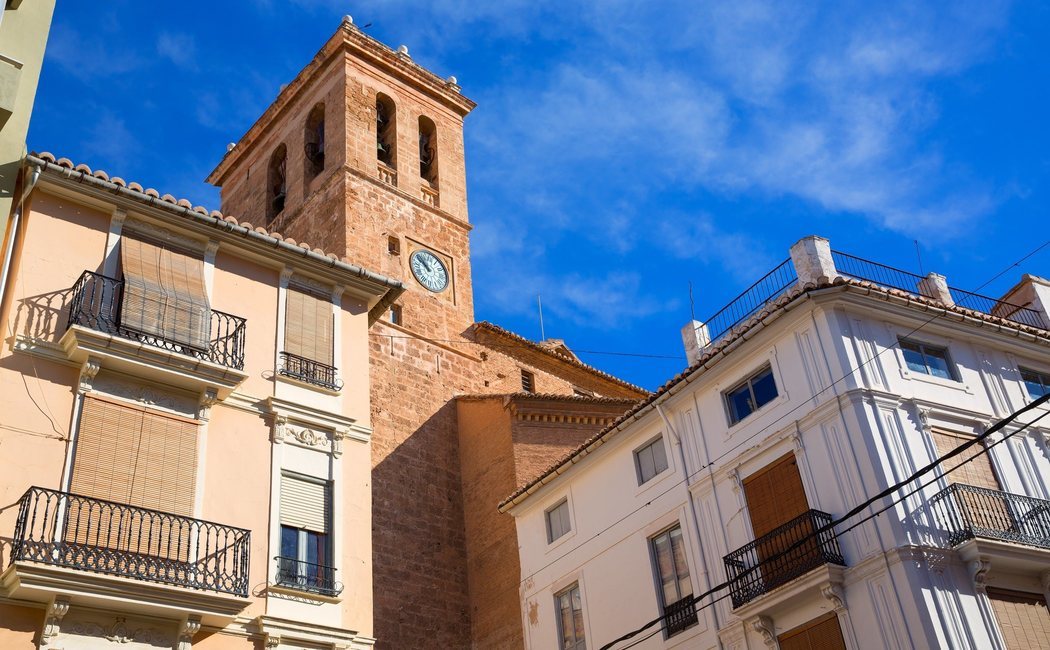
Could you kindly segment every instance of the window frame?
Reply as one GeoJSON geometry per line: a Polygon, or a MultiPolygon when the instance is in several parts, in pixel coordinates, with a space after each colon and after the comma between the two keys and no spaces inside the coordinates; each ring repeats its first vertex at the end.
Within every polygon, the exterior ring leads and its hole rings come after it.
{"type": "MultiPolygon", "coordinates": [[[[647,538],[650,556],[652,573],[657,597],[658,607],[661,613],[665,612],[668,607],[696,595],[693,583],[693,570],[689,562],[686,536],[680,521],[676,521],[674,524],[663,529],[647,538]],[[679,532],[683,547],[682,554],[690,586],[690,594],[679,594],[677,600],[672,603],[665,602],[663,581],[660,571],[659,556],[656,544],[657,539],[667,536],[668,545],[675,574],[675,587],[677,592],[681,591],[682,576],[674,559],[674,552],[671,534],[676,528],[679,532]]],[[[689,628],[699,624],[699,616],[697,622],[690,625],[669,635],[665,627],[664,631],[664,638],[667,639],[682,633],[689,628]]]]}
{"type": "Polygon", "coordinates": [[[932,378],[936,380],[958,382],[962,381],[956,365],[953,360],[948,345],[942,346],[925,342],[921,340],[902,337],[898,337],[898,346],[904,368],[907,372],[932,378]],[[932,355],[928,352],[941,352],[948,375],[948,377],[943,377],[930,371],[931,367],[927,359],[932,355]],[[909,363],[905,354],[905,346],[913,346],[923,358],[923,369],[915,368],[909,363]]]}
{"type": "Polygon", "coordinates": [[[553,505],[544,510],[544,519],[547,544],[549,546],[562,539],[568,536],[573,530],[571,515],[568,502],[568,496],[561,499],[553,505]],[[551,524],[551,514],[563,507],[565,508],[565,517],[567,528],[556,537],[553,536],[553,530],[551,524]]]}
{"type": "MultiPolygon", "coordinates": [[[[670,469],[671,465],[667,453],[667,449],[664,439],[662,432],[633,450],[632,455],[635,467],[639,487],[643,486],[670,469]],[[658,444],[663,451],[664,461],[664,465],[662,469],[657,469],[652,475],[647,478],[643,477],[640,454],[646,450],[652,448],[658,444]]],[[[655,456],[654,457],[654,468],[656,467],[655,456]]]]}
{"type": "Polygon", "coordinates": [[[1020,380],[1024,391],[1031,400],[1036,400],[1050,392],[1050,373],[1043,372],[1019,365],[1018,368],[1020,380]],[[1029,389],[1029,383],[1039,383],[1043,390],[1042,395],[1033,395],[1029,389]],[[1026,374],[1034,376],[1037,381],[1033,382],[1026,378],[1026,374]]]}
{"type": "Polygon", "coordinates": [[[521,369],[521,387],[523,392],[534,394],[536,393],[536,384],[535,373],[522,367],[521,369]]]}
{"type": "Polygon", "coordinates": [[[767,362],[758,369],[748,375],[743,379],[722,392],[723,403],[730,426],[734,426],[743,421],[780,397],[780,388],[777,383],[776,376],[773,370],[772,363],[767,362]],[[763,376],[768,373],[772,381],[775,393],[771,399],[759,405],[756,400],[754,388],[755,379],[763,376]],[[749,412],[738,418],[730,396],[746,386],[750,396],[748,401],[753,406],[749,412]]]}
{"type": "Polygon", "coordinates": [[[584,619],[584,612],[582,592],[579,580],[554,593],[554,604],[559,650],[586,650],[586,622],[584,621],[583,637],[577,638],[574,624],[573,632],[574,642],[568,646],[564,642],[565,637],[564,622],[561,615],[561,599],[568,595],[571,611],[575,622],[575,611],[572,607],[572,593],[577,592],[580,604],[580,618],[584,619]]]}

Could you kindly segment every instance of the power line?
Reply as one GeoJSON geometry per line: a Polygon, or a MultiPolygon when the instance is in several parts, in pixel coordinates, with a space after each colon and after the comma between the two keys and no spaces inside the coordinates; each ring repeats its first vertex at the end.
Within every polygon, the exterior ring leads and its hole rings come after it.
{"type": "MultiPolygon", "coordinates": [[[[840,517],[825,524],[780,552],[745,570],[730,580],[725,581],[701,594],[691,597],[691,604],[695,604],[702,599],[728,588],[736,581],[758,570],[762,564],[784,557],[814,539],[818,539],[821,534],[830,530],[834,539],[887,510],[928,485],[924,484],[843,531],[836,533],[834,527],[859,514],[879,500],[891,495],[926,474],[939,468],[942,462],[957,456],[1013,422],[1017,417],[1050,401],[1050,392],[1033,401],[997,422],[985,431],[935,459],[930,463],[914,472],[908,477],[870,497],[840,517]]],[[[600,650],[609,650],[619,642],[628,640],[666,619],[662,616],[651,621],[643,626],[604,645],[600,650]]],[[[1045,413],[1014,431],[1003,436],[1004,440],[1027,428],[1049,414],[1045,413]]],[[[973,460],[989,450],[983,448],[977,454],[940,475],[941,477],[973,460]]]]}
{"type": "MultiPolygon", "coordinates": [[[[406,335],[395,335],[373,332],[372,335],[393,339],[421,340],[425,342],[455,345],[463,345],[478,346],[486,348],[509,348],[532,349],[537,346],[541,347],[538,343],[526,342],[501,344],[491,343],[482,343],[460,339],[435,339],[427,337],[406,335]]],[[[666,355],[615,351],[572,349],[572,353],[632,357],[642,358],[684,360],[686,355],[666,355]]]]}

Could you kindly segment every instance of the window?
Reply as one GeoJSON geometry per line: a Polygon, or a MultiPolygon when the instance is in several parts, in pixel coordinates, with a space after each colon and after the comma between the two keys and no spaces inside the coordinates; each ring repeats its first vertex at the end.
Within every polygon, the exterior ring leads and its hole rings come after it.
{"type": "Polygon", "coordinates": [[[956,379],[950,365],[948,353],[946,349],[908,340],[902,339],[899,342],[907,366],[911,371],[951,380],[956,379]]]}
{"type": "Polygon", "coordinates": [[[276,581],[281,585],[318,593],[331,594],[338,592],[330,557],[331,488],[327,481],[290,473],[283,473],[281,477],[280,524],[281,534],[276,581]]]}
{"type": "Polygon", "coordinates": [[[593,397],[595,396],[594,392],[574,386],[573,391],[574,396],[579,397],[593,397]]]}
{"type": "Polygon", "coordinates": [[[325,133],[324,104],[317,104],[310,112],[305,125],[304,146],[306,162],[304,166],[305,179],[307,183],[323,171],[325,163],[325,133]]]}
{"type": "Polygon", "coordinates": [[[836,615],[832,612],[828,614],[778,636],[777,641],[781,650],[845,650],[846,646],[841,631],[840,625],[836,615]]]}
{"type": "Polygon", "coordinates": [[[1050,375],[1022,368],[1020,368],[1021,378],[1025,386],[1030,397],[1034,400],[1050,393],[1050,375]]]}
{"type": "Polygon", "coordinates": [[[420,177],[436,189],[438,179],[437,154],[437,145],[436,128],[433,121],[425,117],[419,117],[419,143],[420,177]]]}
{"type": "Polygon", "coordinates": [[[393,255],[400,255],[400,240],[395,236],[388,236],[388,254],[393,255]]]}
{"type": "Polygon", "coordinates": [[[312,288],[289,286],[287,291],[285,319],[284,346],[281,355],[283,361],[280,374],[332,390],[339,390],[343,384],[337,379],[334,364],[334,320],[332,303],[329,297],[316,293],[312,288]]]}
{"type": "Polygon", "coordinates": [[[533,372],[522,369],[521,372],[521,380],[522,390],[529,393],[535,393],[535,377],[533,372]]]}
{"type": "Polygon", "coordinates": [[[271,156],[268,171],[268,187],[267,224],[271,223],[284,210],[286,198],[286,173],[287,151],[285,145],[281,143],[271,156]]]}
{"type": "Polygon", "coordinates": [[[642,485],[668,468],[665,447],[661,436],[634,452],[635,462],[639,484],[642,485]]]}
{"type": "Polygon", "coordinates": [[[389,315],[389,322],[393,324],[399,325],[403,325],[403,313],[401,305],[391,305],[389,315]]]}
{"type": "Polygon", "coordinates": [[[666,619],[665,625],[667,636],[672,636],[699,622],[694,603],[690,602],[693,594],[683,537],[678,525],[651,539],[651,546],[659,585],[661,604],[666,619]]]}
{"type": "Polygon", "coordinates": [[[379,93],[376,99],[376,114],[377,158],[378,162],[390,168],[396,168],[396,110],[393,102],[388,96],[379,93]]]}
{"type": "Polygon", "coordinates": [[[771,367],[766,366],[737,386],[726,392],[725,396],[731,423],[735,424],[777,397],[778,393],[771,367]]]}
{"type": "Polygon", "coordinates": [[[570,531],[571,527],[569,516],[569,510],[567,500],[562,501],[545,512],[548,543],[552,543],[570,531]]]}
{"type": "Polygon", "coordinates": [[[558,618],[558,626],[561,650],[585,650],[586,647],[581,595],[578,583],[555,595],[556,614],[558,618]]]}
{"type": "Polygon", "coordinates": [[[133,236],[129,232],[121,238],[121,259],[124,287],[121,303],[120,323],[122,328],[177,344],[183,353],[207,351],[210,346],[211,313],[204,278],[204,260],[199,254],[145,237],[133,236]]]}

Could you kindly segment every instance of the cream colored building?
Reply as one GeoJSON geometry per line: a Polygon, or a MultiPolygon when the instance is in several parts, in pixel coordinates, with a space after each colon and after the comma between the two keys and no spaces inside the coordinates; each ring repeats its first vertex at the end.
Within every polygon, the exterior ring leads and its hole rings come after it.
{"type": "Polygon", "coordinates": [[[246,648],[367,648],[373,643],[368,329],[404,290],[400,283],[212,211],[43,153],[27,157],[23,175],[32,181],[0,314],[5,334],[0,355],[0,516],[3,572],[0,576],[0,648],[246,648]]]}

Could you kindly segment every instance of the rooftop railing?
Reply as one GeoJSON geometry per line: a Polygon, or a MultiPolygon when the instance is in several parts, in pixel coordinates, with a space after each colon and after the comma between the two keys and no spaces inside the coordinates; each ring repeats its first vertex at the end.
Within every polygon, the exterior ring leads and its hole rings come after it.
{"type": "Polygon", "coordinates": [[[953,484],[932,498],[931,505],[937,525],[948,535],[947,543],[951,548],[972,538],[985,538],[1050,549],[1050,501],[965,484],[953,484]]]}
{"type": "Polygon", "coordinates": [[[109,334],[240,370],[244,365],[246,319],[212,309],[210,315],[209,342],[207,348],[197,348],[188,344],[126,327],[122,322],[122,302],[124,281],[85,270],[72,289],[68,326],[78,325],[109,334]]]}
{"type": "Polygon", "coordinates": [[[715,341],[739,324],[759,311],[762,307],[776,299],[797,283],[797,275],[791,259],[787,259],[749,287],[720,310],[705,321],[711,341],[715,341]]]}
{"type": "Polygon", "coordinates": [[[845,565],[833,529],[826,529],[814,538],[814,533],[832,521],[831,514],[815,510],[810,510],[731,553],[724,558],[734,609],[825,564],[845,565]]]}
{"type": "Polygon", "coordinates": [[[11,562],[31,562],[201,590],[213,591],[247,597],[250,541],[250,531],[179,515],[33,486],[21,497],[11,548],[11,562]]]}

